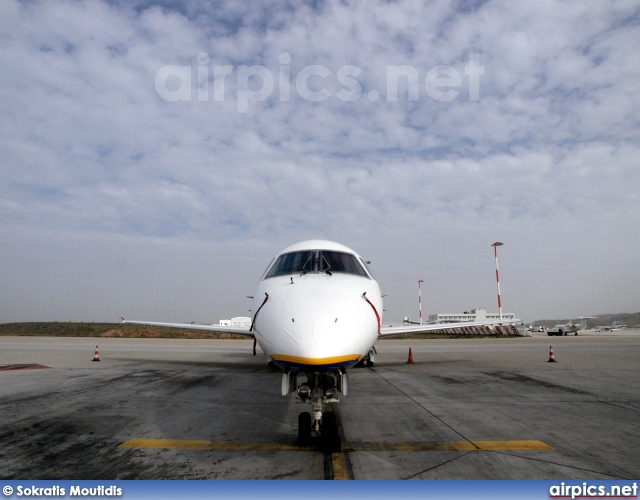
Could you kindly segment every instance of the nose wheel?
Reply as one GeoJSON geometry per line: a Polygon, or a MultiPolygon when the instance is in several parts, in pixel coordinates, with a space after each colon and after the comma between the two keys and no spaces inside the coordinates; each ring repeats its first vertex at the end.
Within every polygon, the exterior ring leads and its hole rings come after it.
{"type": "Polygon", "coordinates": [[[311,433],[312,421],[311,416],[309,412],[301,412],[298,417],[298,442],[299,446],[306,447],[311,444],[311,433]]]}
{"type": "MultiPolygon", "coordinates": [[[[322,416],[320,431],[320,442],[322,450],[327,453],[339,452],[341,449],[341,442],[339,434],[337,422],[335,416],[332,412],[324,412],[322,416]]],[[[298,417],[298,444],[303,447],[310,446],[311,442],[313,423],[310,412],[301,412],[298,417]]]]}
{"type": "Polygon", "coordinates": [[[340,452],[341,448],[341,445],[337,422],[335,416],[332,412],[325,412],[322,418],[321,441],[323,450],[328,453],[340,452]]]}

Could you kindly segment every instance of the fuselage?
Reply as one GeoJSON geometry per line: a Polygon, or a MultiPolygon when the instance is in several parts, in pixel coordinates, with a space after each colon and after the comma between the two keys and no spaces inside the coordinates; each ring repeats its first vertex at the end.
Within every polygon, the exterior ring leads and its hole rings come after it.
{"type": "Polygon", "coordinates": [[[577,324],[570,323],[566,324],[558,324],[553,327],[553,330],[562,330],[565,332],[573,333],[582,330],[581,325],[577,324]]]}
{"type": "Polygon", "coordinates": [[[322,240],[312,240],[296,244],[283,250],[274,260],[263,276],[254,295],[254,318],[253,331],[260,347],[278,366],[285,370],[317,371],[321,372],[347,368],[354,365],[366,355],[377,339],[383,310],[381,294],[378,284],[369,273],[362,258],[349,248],[333,242],[322,240]]]}

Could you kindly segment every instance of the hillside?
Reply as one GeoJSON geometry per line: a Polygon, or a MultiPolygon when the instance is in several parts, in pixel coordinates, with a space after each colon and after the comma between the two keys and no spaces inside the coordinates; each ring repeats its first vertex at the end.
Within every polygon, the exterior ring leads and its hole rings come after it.
{"type": "Polygon", "coordinates": [[[188,330],[116,323],[56,322],[26,322],[24,323],[10,323],[0,324],[0,336],[40,336],[63,337],[115,337],[138,338],[191,338],[195,339],[226,338],[248,339],[246,337],[232,334],[205,332],[196,332],[188,330]]]}

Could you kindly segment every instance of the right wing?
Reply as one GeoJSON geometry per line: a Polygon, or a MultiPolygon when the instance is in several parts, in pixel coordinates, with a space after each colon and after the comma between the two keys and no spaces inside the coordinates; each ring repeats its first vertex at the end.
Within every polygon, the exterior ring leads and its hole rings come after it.
{"type": "Polygon", "coordinates": [[[135,324],[151,326],[158,326],[172,328],[177,328],[195,330],[206,331],[220,333],[228,333],[242,335],[254,338],[254,334],[251,332],[250,327],[234,326],[208,325],[194,324],[172,323],[141,321],[130,321],[120,317],[123,324],[135,324]]]}
{"type": "Polygon", "coordinates": [[[384,327],[380,328],[380,336],[384,337],[407,334],[408,333],[419,333],[431,331],[459,330],[471,327],[485,327],[489,328],[498,325],[507,326],[512,327],[515,323],[515,321],[509,320],[495,320],[493,321],[461,322],[455,323],[429,324],[418,325],[414,324],[394,327],[384,327]]]}

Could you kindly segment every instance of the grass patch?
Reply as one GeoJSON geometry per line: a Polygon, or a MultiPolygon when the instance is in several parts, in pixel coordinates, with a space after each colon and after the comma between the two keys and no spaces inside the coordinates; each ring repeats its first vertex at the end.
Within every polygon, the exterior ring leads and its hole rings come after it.
{"type": "Polygon", "coordinates": [[[213,338],[236,339],[247,339],[247,337],[233,334],[195,331],[183,329],[116,323],[70,322],[26,322],[24,323],[10,323],[0,324],[0,336],[28,336],[51,337],[105,337],[128,338],[180,338],[209,339],[213,338]]]}

